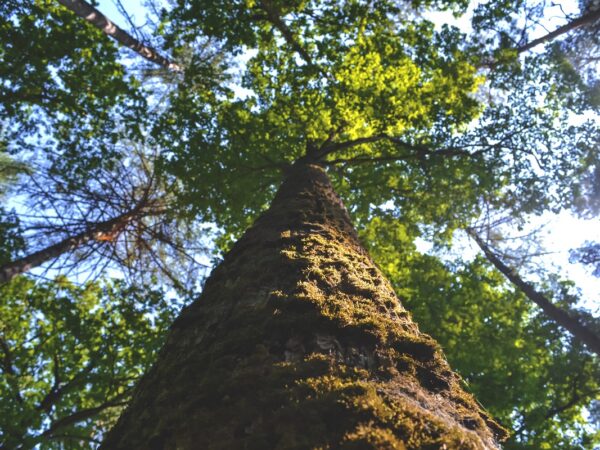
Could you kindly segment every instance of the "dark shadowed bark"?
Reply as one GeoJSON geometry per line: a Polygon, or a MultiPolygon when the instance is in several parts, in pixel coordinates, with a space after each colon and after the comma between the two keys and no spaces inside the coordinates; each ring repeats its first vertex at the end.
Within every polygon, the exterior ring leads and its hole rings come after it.
{"type": "Polygon", "coordinates": [[[122,45],[129,48],[146,59],[167,69],[177,71],[181,71],[181,67],[163,56],[151,47],[144,44],[119,27],[115,24],[98,10],[84,0],[58,0],[58,2],[99,29],[104,33],[114,39],[122,45]]]}
{"type": "Polygon", "coordinates": [[[538,291],[530,284],[523,280],[514,269],[509,267],[498,258],[491,249],[475,231],[471,229],[468,232],[482,250],[490,262],[510,281],[519,289],[545,313],[549,317],[588,347],[589,350],[600,356],[600,337],[577,318],[569,314],[569,312],[562,309],[553,304],[545,295],[538,291]]]}
{"type": "Polygon", "coordinates": [[[202,297],[184,310],[172,327],[169,338],[156,363],[139,384],[131,404],[101,447],[107,449],[306,449],[313,448],[442,449],[493,449],[506,434],[462,388],[460,379],[451,370],[435,340],[419,332],[389,284],[359,242],[347,212],[320,166],[297,163],[290,171],[271,206],[240,239],[208,279],[202,297]]]}

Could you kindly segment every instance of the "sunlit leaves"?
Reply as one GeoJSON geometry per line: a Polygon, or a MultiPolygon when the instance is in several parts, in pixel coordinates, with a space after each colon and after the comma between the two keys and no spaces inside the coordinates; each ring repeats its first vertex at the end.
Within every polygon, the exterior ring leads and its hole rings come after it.
{"type": "MultiPolygon", "coordinates": [[[[516,216],[570,207],[574,203],[588,215],[595,212],[598,124],[574,119],[596,107],[592,91],[575,69],[574,54],[562,45],[534,56],[519,57],[520,34],[512,18],[529,4],[520,0],[483,3],[475,18],[476,37],[467,36],[454,27],[437,27],[418,13],[429,7],[465,10],[465,0],[364,1],[194,0],[173,2],[173,10],[164,12],[159,32],[173,54],[188,62],[184,73],[172,79],[157,109],[146,110],[136,81],[131,80],[118,60],[117,49],[106,37],[50,0],[19,2],[12,0],[0,5],[1,111],[5,126],[2,144],[11,138],[11,150],[44,149],[60,178],[84,186],[99,166],[113,170],[113,144],[127,134],[135,142],[142,127],[162,151],[157,170],[172,182],[176,202],[186,218],[196,213],[216,224],[223,233],[217,245],[224,250],[269,203],[289,164],[310,153],[325,165],[371,251],[423,328],[442,342],[451,360],[491,412],[521,431],[511,445],[535,448],[567,448],[591,439],[582,425],[582,408],[597,387],[595,370],[587,355],[504,283],[503,279],[480,260],[450,263],[416,252],[413,239],[429,231],[439,244],[449,244],[454,231],[476,217],[482,204],[505,208],[516,216]],[[549,413],[570,403],[573,390],[582,396],[575,405],[547,418],[549,413]]],[[[40,288],[21,280],[6,298],[14,312],[6,314],[23,373],[3,385],[12,406],[17,392],[28,401],[20,413],[9,412],[13,434],[33,439],[59,417],[58,405],[47,417],[33,407],[52,386],[53,353],[63,347],[66,360],[79,373],[93,354],[104,366],[88,376],[141,370],[146,356],[131,330],[139,330],[154,343],[154,328],[121,300],[124,288],[44,283],[40,288]],[[47,344],[33,340],[32,348],[16,345],[37,333],[48,337],[47,344]]],[[[77,388],[86,407],[111,394],[106,376],[77,388]]],[[[8,259],[21,245],[16,220],[9,218],[0,232],[8,246],[0,258],[8,259]]],[[[89,421],[76,426],[87,436],[95,435],[89,421]]],[[[97,216],[84,213],[83,224],[97,216]]],[[[158,301],[146,310],[166,306],[158,301]]],[[[91,208],[100,214],[111,208],[91,208]]]]}
{"type": "MultiPolygon", "coordinates": [[[[166,127],[157,128],[157,136],[165,137],[172,151],[165,166],[184,180],[191,201],[229,231],[242,231],[250,217],[265,207],[281,177],[280,169],[303,155],[311,148],[385,134],[411,142],[434,143],[436,133],[452,134],[459,131],[480,114],[481,107],[472,95],[481,81],[468,53],[460,49],[464,36],[455,29],[445,28],[437,32],[429,21],[412,21],[395,2],[379,2],[375,5],[357,1],[339,2],[306,2],[282,5],[277,2],[259,1],[224,5],[203,2],[181,5],[167,15],[172,40],[200,38],[199,30],[222,41],[225,49],[252,49],[246,64],[237,76],[244,93],[236,98],[225,92],[212,97],[199,91],[175,97],[180,120],[168,112],[173,119],[166,127]],[[184,110],[186,101],[191,98],[197,106],[184,110]],[[201,95],[204,103],[195,103],[196,94],[201,95]],[[228,20],[236,16],[235,24],[228,20]]],[[[366,165],[364,170],[346,170],[344,176],[362,198],[352,197],[357,212],[369,210],[360,206],[389,200],[389,191],[368,188],[363,182],[364,171],[372,170],[371,179],[382,175],[380,186],[386,186],[385,176],[395,178],[403,171],[416,196],[434,195],[428,180],[435,165],[411,151],[381,142],[353,147],[329,155],[330,159],[394,157],[405,161],[386,165],[366,165]]],[[[467,176],[466,167],[455,170],[467,176]]]]}

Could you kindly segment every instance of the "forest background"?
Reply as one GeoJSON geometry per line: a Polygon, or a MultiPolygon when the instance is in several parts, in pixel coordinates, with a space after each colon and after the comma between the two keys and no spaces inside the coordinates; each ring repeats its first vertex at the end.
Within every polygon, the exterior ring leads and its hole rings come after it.
{"type": "Polygon", "coordinates": [[[598,355],[588,343],[598,339],[597,286],[580,277],[574,282],[548,261],[555,249],[544,245],[539,228],[550,214],[567,213],[590,221],[592,233],[570,252],[570,260],[587,269],[589,279],[600,275],[600,239],[593,232],[600,204],[598,43],[599,5],[590,0],[562,6],[549,2],[504,1],[472,5],[459,1],[419,2],[258,2],[157,4],[97,6],[137,43],[129,50],[56,1],[7,1],[1,7],[0,115],[2,120],[0,257],[3,284],[0,288],[0,442],[4,448],[93,448],[127,403],[136,380],[149,367],[177,311],[197,295],[210,268],[269,203],[285,165],[319,140],[337,146],[327,157],[328,170],[351,213],[362,240],[421,328],[440,342],[450,362],[482,404],[513,433],[505,448],[595,448],[600,445],[598,355]],[[391,15],[398,32],[385,47],[369,41],[367,30],[391,15]],[[534,301],[536,293],[567,316],[554,316],[534,301]],[[462,17],[462,30],[440,23],[451,16],[462,17]],[[479,243],[483,253],[476,255],[466,247],[479,243]],[[545,39],[553,29],[564,31],[545,39]]]}

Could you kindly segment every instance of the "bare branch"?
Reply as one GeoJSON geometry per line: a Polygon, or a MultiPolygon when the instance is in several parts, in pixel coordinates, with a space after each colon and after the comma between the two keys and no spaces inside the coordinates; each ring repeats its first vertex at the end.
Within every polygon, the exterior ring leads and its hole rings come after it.
{"type": "Polygon", "coordinates": [[[58,2],[99,29],[105,34],[114,39],[124,46],[129,48],[144,58],[167,69],[179,72],[183,71],[182,67],[163,56],[151,47],[144,44],[119,27],[104,15],[97,9],[83,0],[58,0],[58,2]]]}

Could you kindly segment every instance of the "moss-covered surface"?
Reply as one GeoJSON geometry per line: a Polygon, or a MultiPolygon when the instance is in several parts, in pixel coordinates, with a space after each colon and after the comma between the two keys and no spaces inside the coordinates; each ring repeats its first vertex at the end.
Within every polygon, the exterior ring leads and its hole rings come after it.
{"type": "Polygon", "coordinates": [[[388,283],[361,246],[344,207],[335,194],[323,170],[315,165],[295,166],[280,189],[272,205],[242,237],[207,281],[203,295],[180,315],[155,367],[142,380],[132,403],[104,443],[104,448],[135,449],[310,449],[346,448],[367,449],[492,449],[505,433],[462,388],[458,378],[450,369],[436,343],[430,337],[419,332],[388,283]]]}

